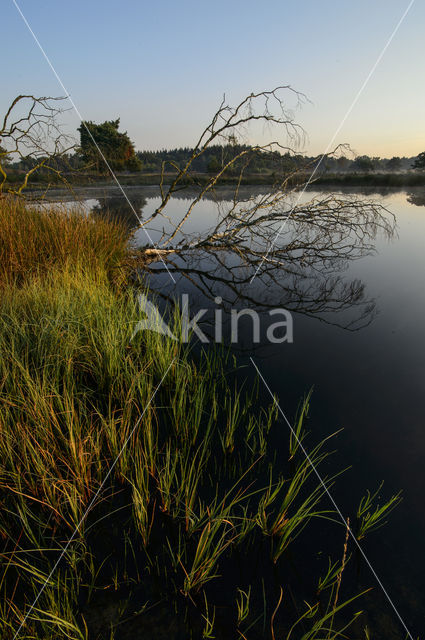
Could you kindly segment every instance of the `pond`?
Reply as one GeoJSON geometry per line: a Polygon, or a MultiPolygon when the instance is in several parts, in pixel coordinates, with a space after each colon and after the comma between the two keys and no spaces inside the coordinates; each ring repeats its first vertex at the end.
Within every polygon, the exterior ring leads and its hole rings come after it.
{"type": "MultiPolygon", "coordinates": [[[[329,468],[329,475],[347,469],[331,491],[344,516],[352,513],[366,489],[375,490],[384,479],[383,495],[387,496],[402,489],[403,501],[391,515],[388,524],[368,540],[365,549],[371,564],[413,635],[422,632],[425,613],[425,556],[421,547],[425,532],[425,511],[422,506],[425,487],[425,431],[423,402],[425,395],[425,192],[413,189],[409,192],[386,190],[380,193],[356,192],[357,196],[378,199],[396,218],[396,231],[390,239],[378,230],[374,243],[374,251],[367,251],[353,259],[334,260],[330,269],[316,281],[302,284],[294,296],[294,279],[283,267],[263,278],[261,273],[250,282],[255,271],[234,261],[233,256],[204,254],[171,256],[167,264],[175,283],[160,261],[152,263],[147,278],[153,294],[165,301],[175,299],[181,303],[183,293],[188,296],[191,318],[201,309],[207,309],[198,325],[210,341],[214,341],[217,318],[222,322],[221,340],[230,346],[241,369],[240,378],[255,379],[254,362],[292,424],[301,399],[313,388],[308,426],[312,443],[342,428],[331,444],[336,451],[329,468]],[[294,339],[272,343],[267,337],[271,308],[290,309],[294,339]],[[231,343],[229,329],[231,308],[256,310],[260,323],[259,340],[253,340],[252,317],[247,314],[240,322],[238,340],[231,343]],[[333,284],[327,290],[323,283],[333,284]]],[[[400,622],[368,568],[361,566],[361,585],[373,586],[377,605],[375,616],[388,639],[404,637],[400,622]]],[[[227,190],[217,190],[216,199],[203,200],[197,206],[184,231],[194,233],[211,227],[229,202],[227,190]]],[[[88,209],[95,208],[100,215],[107,207],[133,220],[127,204],[117,189],[80,192],[80,197],[88,209]]],[[[157,189],[147,188],[128,188],[129,197],[144,218],[161,202],[157,189]]],[[[173,219],[183,215],[190,201],[187,194],[172,200],[168,207],[173,219]]],[[[157,243],[164,230],[162,224],[149,227],[150,240],[157,243]]],[[[151,242],[140,229],[134,236],[135,245],[145,245],[151,242]]],[[[264,385],[260,384],[260,403],[269,404],[270,396],[264,385]]],[[[288,427],[282,418],[282,437],[288,437],[288,427]]],[[[311,190],[303,199],[322,195],[311,190]]]]}

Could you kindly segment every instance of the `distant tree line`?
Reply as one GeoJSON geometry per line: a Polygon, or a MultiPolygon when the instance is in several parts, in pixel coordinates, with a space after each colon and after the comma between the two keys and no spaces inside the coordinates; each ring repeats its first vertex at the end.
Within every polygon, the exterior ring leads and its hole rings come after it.
{"type": "MultiPolygon", "coordinates": [[[[320,164],[320,173],[379,173],[405,171],[413,169],[421,170],[425,169],[425,158],[419,157],[395,157],[388,159],[363,155],[352,159],[346,157],[328,158],[320,164]]],[[[115,171],[140,171],[144,173],[160,173],[163,166],[166,173],[172,173],[184,166],[191,155],[192,149],[187,147],[169,150],[151,151],[137,151],[134,156],[121,159],[108,157],[108,163],[115,171]]],[[[320,158],[301,155],[280,154],[276,152],[256,152],[249,157],[249,161],[245,160],[247,174],[285,173],[305,168],[307,170],[313,169],[320,158]]],[[[217,173],[233,155],[242,151],[242,146],[227,148],[218,145],[207,150],[193,165],[192,169],[200,173],[217,173]]],[[[84,156],[79,153],[66,154],[55,160],[55,166],[61,171],[79,171],[87,169],[106,174],[108,170],[101,157],[96,158],[92,151],[84,156]]],[[[39,159],[28,157],[15,162],[9,162],[7,157],[3,159],[10,168],[27,171],[38,163],[39,159]]],[[[236,174],[241,167],[237,164],[228,172],[236,174]]]]}
{"type": "MultiPolygon", "coordinates": [[[[328,173],[390,173],[425,169],[425,151],[414,157],[393,157],[389,159],[364,155],[349,157],[345,155],[338,156],[327,156],[323,159],[289,152],[270,151],[264,148],[255,149],[237,142],[236,138],[231,136],[226,144],[212,144],[200,155],[191,162],[191,171],[207,174],[216,174],[229,164],[225,172],[227,176],[238,175],[242,171],[247,175],[283,175],[302,170],[310,172],[319,164],[319,174],[328,173]],[[240,161],[231,161],[241,155],[240,161]]],[[[194,150],[189,147],[151,151],[136,151],[133,143],[126,132],[119,132],[120,118],[97,124],[91,121],[83,121],[78,129],[81,144],[70,153],[57,154],[49,158],[50,171],[55,171],[72,176],[73,172],[99,174],[109,174],[109,167],[118,172],[124,171],[148,173],[175,173],[183,169],[190,160],[194,150]]],[[[36,166],[40,166],[37,176],[43,175],[42,158],[38,155],[23,155],[14,163],[7,149],[0,147],[1,164],[19,172],[28,172],[36,166]]]]}
{"type": "MultiPolygon", "coordinates": [[[[117,171],[140,171],[144,173],[160,173],[163,167],[166,173],[173,173],[184,166],[192,154],[192,148],[187,147],[168,150],[130,152],[132,148],[125,150],[123,157],[116,153],[104,153],[111,168],[117,171]]],[[[395,157],[388,159],[364,155],[351,158],[343,156],[338,158],[328,157],[320,164],[320,173],[379,173],[405,171],[413,169],[421,170],[425,169],[425,160],[420,153],[418,157],[395,157]]],[[[321,158],[294,154],[262,151],[253,153],[244,159],[246,174],[288,173],[300,169],[312,170],[321,158]]],[[[67,172],[89,170],[99,173],[108,173],[108,169],[96,149],[92,148],[88,151],[66,154],[55,160],[56,169],[67,172]]],[[[239,145],[223,146],[217,145],[208,149],[192,164],[192,170],[202,173],[216,173],[235,155],[250,147],[239,145]]],[[[7,164],[12,168],[28,171],[40,160],[28,157],[17,162],[7,164]]],[[[243,162],[234,165],[229,171],[229,175],[239,173],[243,162]]]]}
{"type": "MultiPolygon", "coordinates": [[[[305,161],[302,155],[297,156],[286,154],[282,154],[276,151],[257,150],[244,156],[243,160],[236,163],[228,170],[229,174],[237,174],[244,166],[246,173],[256,173],[287,172],[301,167],[305,161]]],[[[163,163],[165,172],[183,168],[192,156],[193,149],[188,147],[169,150],[151,151],[138,151],[137,155],[142,164],[142,171],[158,173],[162,171],[163,163]]],[[[250,149],[248,145],[234,143],[226,145],[212,145],[206,149],[204,153],[192,162],[191,170],[201,173],[215,173],[225,166],[233,158],[250,149]]]]}
{"type": "MultiPolygon", "coordinates": [[[[364,155],[351,158],[345,156],[337,157],[327,157],[320,165],[320,170],[324,172],[337,173],[350,173],[389,172],[406,171],[413,168],[424,168],[425,164],[417,166],[415,157],[401,157],[383,158],[364,155]]],[[[255,154],[250,160],[249,166],[246,173],[257,173],[284,172],[306,168],[307,169],[313,168],[320,158],[303,155],[262,151],[255,154]]],[[[164,162],[167,170],[171,172],[174,164],[180,168],[188,161],[192,152],[192,148],[186,147],[169,150],[149,151],[138,151],[137,155],[142,164],[142,171],[156,173],[160,172],[164,162]]],[[[193,169],[202,173],[215,172],[222,166],[231,155],[239,153],[244,147],[240,145],[221,146],[217,145],[209,147],[204,154],[193,164],[193,169]]]]}

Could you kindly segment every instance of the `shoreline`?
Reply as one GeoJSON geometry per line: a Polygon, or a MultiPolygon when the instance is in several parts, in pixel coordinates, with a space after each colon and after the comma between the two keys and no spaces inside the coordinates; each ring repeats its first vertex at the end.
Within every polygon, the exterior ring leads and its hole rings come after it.
{"type": "MultiPolygon", "coordinates": [[[[337,187],[393,187],[397,188],[414,187],[425,187],[425,173],[410,172],[412,173],[368,173],[324,174],[314,179],[308,187],[312,189],[316,186],[337,187]]],[[[87,176],[86,179],[72,181],[65,174],[64,178],[66,182],[58,180],[53,182],[37,180],[29,184],[25,192],[30,193],[42,189],[60,189],[65,187],[76,188],[100,188],[118,186],[114,180],[105,176],[87,176]]],[[[140,186],[159,187],[161,179],[160,174],[144,174],[139,172],[116,174],[120,184],[124,186],[140,186]]],[[[284,179],[271,174],[252,174],[243,177],[240,184],[244,186],[251,186],[278,185],[284,179]]],[[[212,176],[203,172],[181,181],[182,186],[203,186],[208,183],[212,176]]],[[[304,186],[311,174],[300,174],[287,184],[291,187],[304,186]]],[[[238,184],[238,178],[234,176],[228,176],[220,179],[215,186],[233,186],[238,184]]],[[[163,185],[169,185],[178,174],[166,174],[163,180],[163,185]]],[[[12,188],[14,181],[8,182],[7,187],[12,188]]]]}

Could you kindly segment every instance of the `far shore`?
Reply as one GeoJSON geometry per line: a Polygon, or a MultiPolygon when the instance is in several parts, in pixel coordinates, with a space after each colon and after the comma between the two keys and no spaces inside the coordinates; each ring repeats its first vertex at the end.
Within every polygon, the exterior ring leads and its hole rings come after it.
{"type": "MultiPolygon", "coordinates": [[[[319,186],[328,187],[375,187],[379,188],[391,187],[400,188],[425,186],[425,172],[410,171],[412,172],[384,173],[325,173],[313,178],[309,186],[313,188],[319,186]]],[[[58,180],[52,181],[52,176],[43,176],[38,174],[37,181],[30,182],[26,191],[36,191],[47,187],[56,188],[66,185],[73,187],[108,187],[117,186],[116,182],[112,177],[105,175],[88,174],[76,176],[64,175],[64,181],[58,180]]],[[[161,181],[161,175],[157,173],[127,172],[121,172],[116,175],[121,186],[158,186],[161,181]]],[[[277,185],[283,182],[284,178],[271,173],[263,174],[247,174],[241,179],[241,184],[248,186],[277,185]]],[[[178,181],[182,185],[193,186],[207,184],[213,175],[205,173],[192,174],[188,178],[178,181]]],[[[289,180],[289,186],[293,187],[298,185],[303,186],[310,179],[310,174],[297,174],[293,180],[289,180]]],[[[217,182],[217,186],[236,185],[238,181],[238,176],[229,175],[222,178],[217,182]]],[[[177,174],[168,173],[163,176],[163,186],[171,184],[177,174]]],[[[11,175],[8,186],[13,188],[14,178],[18,181],[20,177],[11,175]]]]}

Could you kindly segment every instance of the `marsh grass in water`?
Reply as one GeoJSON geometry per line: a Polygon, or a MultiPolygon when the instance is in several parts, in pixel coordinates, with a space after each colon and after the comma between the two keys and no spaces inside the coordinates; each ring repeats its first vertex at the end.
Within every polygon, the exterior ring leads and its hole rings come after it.
{"type": "MultiPolygon", "coordinates": [[[[116,224],[73,214],[26,210],[20,203],[0,203],[1,266],[0,333],[0,464],[1,515],[0,637],[11,640],[22,623],[19,637],[28,639],[199,638],[336,638],[356,620],[357,636],[364,635],[357,603],[358,592],[342,595],[342,575],[348,571],[350,552],[343,528],[337,536],[341,541],[320,577],[313,561],[317,550],[308,526],[315,520],[338,531],[334,515],[296,441],[277,421],[275,407],[257,408],[257,387],[243,388],[232,374],[234,359],[218,347],[196,353],[189,346],[145,330],[130,340],[141,311],[128,281],[130,259],[125,231],[116,224]],[[296,576],[301,570],[291,550],[298,536],[303,538],[303,555],[313,560],[301,588],[296,576]],[[100,495],[83,521],[83,515],[101,486],[100,495]],[[102,488],[103,480],[117,456],[119,460],[102,488]],[[48,577],[62,551],[63,557],[56,571],[48,577]],[[81,521],[74,539],[66,549],[65,544],[81,521]],[[31,604],[44,584],[44,590],[33,608],[31,604]],[[152,396],[162,378],[163,382],[152,403],[152,396]],[[142,411],[143,419],[132,433],[142,411]]],[[[369,494],[359,507],[359,536],[378,526],[398,497],[375,507],[376,494],[369,494]]],[[[306,430],[309,397],[301,407],[295,433],[303,443],[310,443],[306,430]]],[[[320,469],[329,456],[325,442],[310,446],[312,460],[320,469]]],[[[169,322],[178,336],[178,312],[169,322]]],[[[329,487],[336,478],[325,479],[329,487]]]]}

